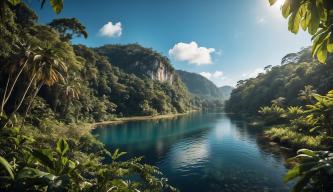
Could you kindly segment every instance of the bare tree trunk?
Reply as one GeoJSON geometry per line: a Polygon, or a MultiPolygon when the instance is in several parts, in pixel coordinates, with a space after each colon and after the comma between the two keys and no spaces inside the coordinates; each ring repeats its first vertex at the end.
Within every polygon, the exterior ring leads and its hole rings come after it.
{"type": "MultiPolygon", "coordinates": [[[[1,112],[3,112],[3,110],[10,97],[17,82],[22,73],[28,62],[29,58],[27,58],[25,62],[22,66],[20,70],[16,76],[11,86],[10,87],[8,94],[5,93],[8,91],[5,92],[3,100],[1,104],[1,112]]],[[[8,83],[9,85],[9,81],[8,79],[8,83]]]]}
{"type": "Polygon", "coordinates": [[[25,90],[25,91],[19,103],[12,113],[11,114],[7,121],[4,125],[3,128],[6,127],[17,111],[18,111],[22,104],[32,84],[37,74],[36,72],[32,77],[26,89],[25,90]]]}
{"type": "Polygon", "coordinates": [[[0,112],[0,116],[2,116],[4,111],[5,101],[5,100],[7,93],[8,87],[12,74],[10,73],[8,78],[7,81],[3,96],[1,104],[0,112]]]}
{"type": "Polygon", "coordinates": [[[33,102],[39,91],[44,84],[44,81],[42,81],[38,86],[35,91],[29,103],[29,104],[26,109],[22,120],[21,127],[22,128],[24,126],[25,120],[28,114],[29,112],[30,114],[30,110],[33,104],[33,102]]]}

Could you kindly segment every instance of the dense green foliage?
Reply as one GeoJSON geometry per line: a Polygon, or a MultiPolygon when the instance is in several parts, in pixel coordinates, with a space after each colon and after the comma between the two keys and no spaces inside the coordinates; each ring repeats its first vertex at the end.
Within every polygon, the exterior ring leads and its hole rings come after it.
{"type": "MultiPolygon", "coordinates": [[[[112,46],[124,55],[112,56],[119,65],[110,64],[111,59],[94,49],[79,45],[75,46],[71,45],[70,40],[73,36],[80,35],[86,36],[83,25],[76,20],[64,19],[54,21],[48,26],[37,24],[37,15],[22,2],[14,5],[5,1],[2,9],[5,16],[0,23],[1,32],[0,74],[0,191],[159,191],[174,191],[175,189],[168,185],[157,168],[143,163],[141,157],[127,160],[119,160],[125,153],[115,150],[112,154],[88,132],[91,126],[83,123],[110,120],[116,116],[133,115],[149,115],[185,112],[191,108],[191,99],[185,87],[174,72],[172,67],[165,58],[150,49],[145,49],[138,45],[118,46],[112,46]],[[153,60],[163,61],[172,78],[167,80],[153,78],[147,74],[133,73],[126,68],[126,64],[135,63],[140,63],[154,74],[157,69],[150,63],[153,60]]],[[[59,6],[56,11],[60,11],[59,6]]]]}
{"type": "Polygon", "coordinates": [[[180,70],[177,70],[176,72],[189,91],[193,96],[194,97],[193,102],[192,100],[193,105],[198,106],[203,109],[211,109],[222,108],[224,105],[225,100],[227,100],[230,96],[231,92],[233,88],[230,86],[224,86],[219,88],[212,82],[206,78],[198,74],[194,73],[192,73],[180,70]]]}
{"type": "Polygon", "coordinates": [[[158,58],[154,56],[149,56],[154,53],[151,49],[146,49],[138,45],[118,46],[108,46],[116,49],[123,54],[121,55],[116,55],[110,58],[102,56],[95,51],[82,45],[75,46],[75,53],[85,59],[85,66],[82,71],[82,75],[87,83],[87,87],[93,93],[90,93],[100,98],[104,97],[115,105],[114,114],[121,115],[150,115],[170,113],[179,113],[184,112],[190,109],[190,98],[186,89],[175,74],[171,82],[167,81],[162,82],[158,80],[152,80],[149,76],[142,72],[137,75],[130,72],[131,70],[135,71],[137,70],[130,68],[131,69],[125,68],[133,62],[142,62],[143,67],[148,67],[142,70],[145,71],[154,71],[154,69],[148,69],[149,65],[144,65],[146,60],[140,60],[150,58],[147,62],[158,58]],[[109,60],[113,58],[119,67],[110,64],[109,60]],[[131,52],[135,50],[140,57],[131,56],[131,52]]]}
{"type": "Polygon", "coordinates": [[[82,127],[76,125],[66,126],[55,121],[44,120],[45,125],[41,126],[37,128],[28,126],[21,128],[6,128],[1,130],[0,141],[1,148],[0,151],[0,191],[106,191],[110,191],[110,189],[117,191],[172,191],[176,190],[166,183],[167,179],[161,178],[161,174],[155,167],[141,163],[142,158],[135,158],[124,161],[119,159],[127,153],[116,151],[111,153],[91,135],[84,133],[82,127]],[[66,140],[61,137],[64,136],[71,138],[66,140]]]}
{"type": "Polygon", "coordinates": [[[139,77],[149,77],[156,80],[167,81],[168,79],[171,83],[173,78],[166,78],[173,75],[174,70],[168,58],[165,57],[153,50],[148,48],[144,48],[137,44],[131,44],[129,45],[107,45],[97,48],[95,48],[96,52],[102,55],[106,56],[110,63],[124,70],[125,73],[134,74],[139,77]],[[163,70],[160,72],[163,72],[160,76],[156,74],[157,70],[163,70]],[[165,78],[161,77],[164,76],[165,78]]]}
{"type": "MultiPolygon", "coordinates": [[[[332,74],[333,68],[331,59],[324,65],[311,58],[310,49],[308,48],[296,54],[288,54],[282,61],[282,65],[273,67],[267,66],[265,72],[253,78],[239,82],[236,89],[232,92],[231,97],[226,106],[228,111],[246,113],[252,116],[257,116],[261,126],[270,127],[263,132],[268,138],[283,145],[294,149],[305,148],[328,150],[333,150],[333,133],[332,129],[333,125],[333,93],[332,74]]],[[[299,151],[297,156],[291,159],[293,168],[285,175],[285,181],[296,180],[293,191],[327,191],[332,190],[332,159],[331,154],[327,151],[320,151],[316,152],[304,149],[299,151]]]]}
{"type": "Polygon", "coordinates": [[[215,100],[219,100],[223,101],[228,99],[233,88],[229,86],[224,86],[219,88],[212,82],[206,78],[198,74],[194,73],[192,73],[180,70],[177,70],[176,72],[189,90],[189,92],[196,96],[207,99],[215,100]]]}
{"type": "Polygon", "coordinates": [[[267,136],[283,144],[296,148],[305,147],[315,149],[321,148],[331,149],[333,132],[332,130],[333,124],[332,125],[333,115],[333,90],[324,95],[313,94],[313,101],[308,99],[309,104],[304,107],[300,106],[290,106],[285,108],[274,103],[270,106],[261,107],[259,111],[260,115],[266,126],[270,125],[272,128],[265,131],[267,136]]]}
{"type": "Polygon", "coordinates": [[[55,19],[48,25],[50,26],[59,32],[60,36],[61,36],[61,40],[65,41],[69,41],[70,40],[74,37],[78,37],[82,36],[85,38],[89,37],[88,36],[88,34],[86,31],[85,26],[84,26],[80,23],[78,19],[74,18],[63,18],[59,19],[55,19]]]}
{"type": "Polygon", "coordinates": [[[239,81],[237,87],[232,92],[230,100],[226,104],[226,108],[228,112],[241,113],[256,115],[261,106],[265,106],[270,105],[272,100],[282,97],[285,99],[283,105],[287,106],[292,105],[304,105],[308,103],[299,99],[301,90],[304,90],[304,87],[310,85],[320,94],[324,94],[333,88],[333,74],[332,76],[333,66],[332,61],[328,59],[328,63],[324,65],[311,58],[311,52],[309,47],[297,53],[289,54],[283,58],[281,66],[267,67],[265,72],[260,74],[255,78],[239,81]]]}
{"type": "MultiPolygon", "coordinates": [[[[312,55],[317,57],[320,62],[325,63],[327,58],[330,53],[333,53],[333,38],[332,34],[333,30],[333,2],[330,0],[285,0],[281,8],[282,15],[286,18],[288,18],[288,30],[294,33],[298,33],[300,26],[304,31],[308,31],[309,34],[312,35],[313,44],[312,49],[312,55]]],[[[269,0],[271,5],[275,4],[277,0],[269,0]]]]}
{"type": "Polygon", "coordinates": [[[293,189],[294,192],[311,191],[331,191],[333,188],[333,154],[328,151],[314,151],[306,149],[301,149],[297,151],[297,156],[288,159],[288,163],[297,163],[293,167],[284,177],[284,181],[290,181],[295,179],[299,179],[293,189]]]}
{"type": "Polygon", "coordinates": [[[220,91],[216,85],[212,82],[206,78],[198,74],[194,73],[192,73],[180,70],[177,70],[177,75],[178,73],[180,77],[187,87],[189,91],[193,94],[201,97],[206,98],[216,99],[220,97],[220,91]]]}
{"type": "MultiPolygon", "coordinates": [[[[288,54],[283,58],[281,66],[267,66],[264,73],[259,74],[257,77],[238,82],[237,88],[232,91],[230,100],[226,104],[227,111],[240,114],[246,114],[259,120],[259,125],[268,127],[264,132],[266,137],[283,145],[294,149],[305,148],[325,150],[333,150],[332,130],[333,123],[333,97],[332,93],[333,85],[333,70],[332,59],[329,57],[325,66],[312,57],[310,48],[306,48],[299,52],[288,54]]],[[[320,151],[309,154],[302,153],[310,150],[300,150],[297,157],[291,159],[293,168],[285,175],[285,181],[296,180],[293,191],[327,191],[332,190],[332,178],[331,174],[332,166],[331,153],[320,151]]]]}

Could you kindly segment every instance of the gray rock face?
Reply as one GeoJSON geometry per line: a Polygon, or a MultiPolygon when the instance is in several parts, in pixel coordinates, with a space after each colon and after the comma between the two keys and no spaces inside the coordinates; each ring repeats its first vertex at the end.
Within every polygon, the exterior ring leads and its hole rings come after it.
{"type": "Polygon", "coordinates": [[[175,81],[175,71],[170,62],[167,58],[156,52],[151,49],[145,48],[140,46],[136,44],[131,44],[129,45],[106,45],[95,49],[100,54],[105,56],[109,59],[110,63],[118,67],[128,73],[133,74],[139,77],[146,77],[162,82],[167,82],[171,84],[175,81]]]}
{"type": "Polygon", "coordinates": [[[169,82],[171,85],[174,79],[174,72],[168,69],[164,63],[160,61],[156,60],[154,62],[154,71],[148,71],[148,73],[147,75],[151,77],[152,80],[157,80],[161,82],[169,82]]]}

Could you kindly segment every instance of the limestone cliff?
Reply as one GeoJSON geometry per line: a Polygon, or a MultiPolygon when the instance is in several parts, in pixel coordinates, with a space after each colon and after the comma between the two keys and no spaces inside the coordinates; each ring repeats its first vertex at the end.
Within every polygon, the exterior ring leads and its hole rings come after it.
{"type": "Polygon", "coordinates": [[[157,80],[161,82],[167,82],[173,84],[175,77],[175,72],[168,59],[160,54],[156,52],[151,49],[145,48],[137,44],[132,44],[128,45],[107,45],[94,49],[100,54],[106,56],[111,63],[116,66],[128,73],[132,73],[139,77],[147,77],[153,80],[157,80]]]}

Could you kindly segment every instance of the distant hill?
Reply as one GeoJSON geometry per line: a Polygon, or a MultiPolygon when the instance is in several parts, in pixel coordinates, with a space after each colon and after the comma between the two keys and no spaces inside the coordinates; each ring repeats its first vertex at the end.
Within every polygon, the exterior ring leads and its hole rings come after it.
{"type": "Polygon", "coordinates": [[[211,99],[224,100],[228,99],[233,88],[229,86],[224,86],[220,88],[219,88],[212,82],[206,78],[196,73],[193,73],[180,70],[176,70],[176,72],[184,83],[188,89],[190,93],[201,98],[213,100],[211,99]]]}
{"type": "Polygon", "coordinates": [[[220,94],[222,97],[223,98],[227,100],[228,99],[229,99],[233,89],[235,88],[231,86],[221,86],[223,87],[219,87],[220,93],[220,94]]]}

